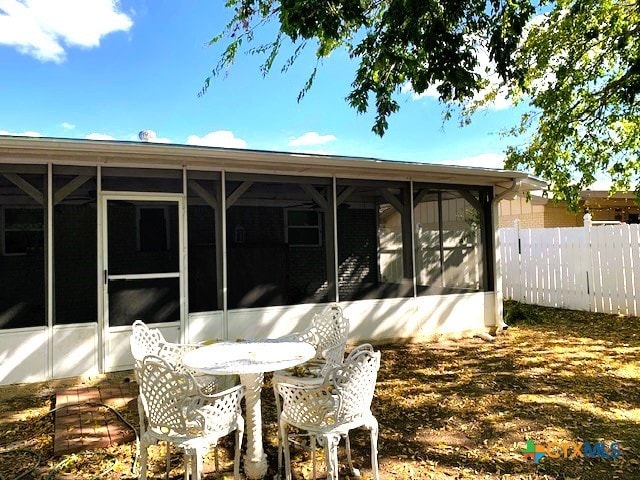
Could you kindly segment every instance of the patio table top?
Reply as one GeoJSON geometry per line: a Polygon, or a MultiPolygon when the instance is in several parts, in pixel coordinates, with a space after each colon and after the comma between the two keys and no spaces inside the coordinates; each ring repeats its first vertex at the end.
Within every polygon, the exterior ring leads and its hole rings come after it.
{"type": "Polygon", "coordinates": [[[286,341],[280,342],[269,341],[229,342],[220,342],[204,346],[187,353],[182,360],[184,364],[195,370],[210,374],[243,374],[268,372],[288,368],[302,363],[314,357],[315,353],[314,347],[308,343],[286,341]]]}

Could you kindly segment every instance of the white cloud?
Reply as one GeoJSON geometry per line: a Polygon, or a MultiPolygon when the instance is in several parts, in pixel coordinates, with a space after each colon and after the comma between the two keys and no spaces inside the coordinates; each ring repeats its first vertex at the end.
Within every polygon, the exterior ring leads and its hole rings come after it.
{"type": "Polygon", "coordinates": [[[437,85],[430,85],[428,89],[423,92],[419,93],[413,90],[412,84],[409,82],[401,87],[401,93],[409,94],[413,100],[419,100],[426,97],[428,98],[432,98],[439,99],[439,93],[437,90],[437,85]]]}
{"type": "MultiPolygon", "coordinates": [[[[483,107],[494,110],[502,110],[510,107],[514,103],[507,97],[508,89],[502,83],[493,63],[490,59],[488,51],[478,44],[476,52],[478,64],[474,70],[475,73],[481,76],[487,84],[469,100],[465,104],[471,105],[480,102],[497,89],[497,94],[483,107]]],[[[401,87],[401,93],[409,94],[413,100],[418,100],[426,97],[431,98],[439,99],[440,95],[436,88],[442,83],[440,82],[430,85],[428,89],[420,93],[415,92],[411,83],[409,82],[401,87]]]]}
{"type": "Polygon", "coordinates": [[[334,141],[337,139],[334,135],[321,135],[316,132],[310,131],[301,136],[293,139],[287,145],[294,147],[300,146],[319,145],[334,141]]]}
{"type": "Polygon", "coordinates": [[[65,47],[79,47],[90,48],[99,46],[102,37],[117,31],[128,31],[133,25],[132,19],[126,14],[119,11],[119,1],[112,0],[0,0],[0,45],[8,45],[17,48],[20,52],[34,57],[42,61],[52,61],[58,63],[64,61],[66,54],[65,47]]]}
{"type": "Polygon", "coordinates": [[[211,132],[201,137],[196,135],[192,135],[187,138],[186,145],[193,145],[217,147],[236,148],[247,148],[247,142],[240,138],[234,136],[233,132],[224,130],[217,131],[211,132]]]}
{"type": "Polygon", "coordinates": [[[85,138],[91,140],[116,140],[115,137],[106,134],[98,133],[90,133],[92,134],[88,134],[85,138]]]}
{"type": "Polygon", "coordinates": [[[60,126],[66,130],[71,130],[75,129],[75,125],[67,122],[63,122],[60,126]]]}
{"type": "Polygon", "coordinates": [[[446,160],[437,163],[447,165],[460,166],[479,167],[483,168],[504,169],[504,165],[505,155],[496,153],[485,153],[474,156],[451,160],[446,160]]]}
{"type": "Polygon", "coordinates": [[[0,135],[11,136],[15,136],[36,137],[42,137],[42,134],[38,132],[31,131],[27,131],[20,133],[11,132],[4,130],[0,130],[0,135]]]}

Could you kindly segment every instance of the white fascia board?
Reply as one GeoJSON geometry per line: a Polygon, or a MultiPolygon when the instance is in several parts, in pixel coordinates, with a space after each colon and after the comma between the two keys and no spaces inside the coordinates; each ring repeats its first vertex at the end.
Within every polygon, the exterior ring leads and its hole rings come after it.
{"type": "Polygon", "coordinates": [[[349,178],[376,178],[441,183],[480,185],[495,185],[509,188],[514,180],[519,179],[525,191],[546,188],[547,183],[526,173],[504,170],[470,167],[441,165],[430,163],[414,163],[357,157],[349,157],[266,151],[138,142],[82,140],[0,136],[0,161],[15,162],[17,158],[64,163],[100,164],[106,166],[152,166],[156,168],[196,168],[220,170],[313,176],[334,176],[349,178]]]}

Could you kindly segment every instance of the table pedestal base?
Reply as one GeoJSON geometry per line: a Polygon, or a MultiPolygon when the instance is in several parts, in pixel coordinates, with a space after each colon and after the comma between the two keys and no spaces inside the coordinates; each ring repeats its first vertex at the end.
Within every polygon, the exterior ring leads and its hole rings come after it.
{"type": "Polygon", "coordinates": [[[244,470],[248,479],[261,479],[267,474],[267,460],[262,441],[262,423],[261,400],[261,391],[264,377],[263,373],[239,374],[241,383],[245,388],[246,422],[246,441],[247,448],[244,460],[244,470]]]}

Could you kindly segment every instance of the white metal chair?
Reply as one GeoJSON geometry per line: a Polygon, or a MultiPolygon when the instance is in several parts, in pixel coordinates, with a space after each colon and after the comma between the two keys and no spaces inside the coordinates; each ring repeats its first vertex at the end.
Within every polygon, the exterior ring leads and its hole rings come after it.
{"type": "MultiPolygon", "coordinates": [[[[158,356],[146,356],[139,367],[139,386],[140,400],[146,420],[146,427],[140,438],[141,450],[140,460],[141,466],[139,478],[146,479],[148,447],[160,441],[171,443],[184,450],[185,466],[185,480],[191,471],[192,479],[199,480],[202,475],[203,456],[211,448],[216,446],[219,439],[235,431],[234,479],[239,479],[240,450],[244,431],[244,420],[241,413],[240,403],[244,393],[244,386],[238,385],[219,393],[208,395],[202,393],[192,375],[187,372],[179,372],[168,362],[158,356]]],[[[218,458],[216,452],[215,467],[218,472],[218,458]]]]}
{"type": "Polygon", "coordinates": [[[342,345],[342,355],[344,352],[349,334],[349,319],[343,315],[342,309],[339,306],[335,305],[325,311],[314,315],[312,320],[310,330],[317,336],[316,353],[316,360],[322,363],[325,361],[325,355],[327,351],[336,347],[342,345]]]}
{"type": "Polygon", "coordinates": [[[341,437],[345,438],[348,463],[353,475],[358,476],[359,472],[353,467],[348,433],[352,428],[365,427],[370,431],[371,443],[371,459],[374,478],[378,479],[377,445],[378,431],[378,423],[371,411],[371,404],[374,394],[377,375],[380,365],[380,352],[374,352],[370,345],[365,344],[350,354],[342,365],[335,366],[328,370],[321,385],[306,385],[287,383],[279,383],[275,385],[276,393],[283,398],[282,410],[279,420],[279,436],[284,440],[285,478],[291,480],[291,466],[289,444],[290,438],[289,427],[294,427],[305,432],[310,438],[313,466],[313,478],[316,479],[316,462],[315,455],[316,443],[324,447],[327,469],[327,479],[338,480],[337,447],[341,437]]]}
{"type": "Polygon", "coordinates": [[[221,383],[225,387],[230,387],[238,382],[229,383],[229,379],[222,379],[218,376],[203,374],[192,370],[186,367],[182,363],[182,358],[188,352],[202,346],[201,345],[173,343],[166,341],[161,332],[155,328],[149,328],[142,320],[136,320],[132,326],[132,333],[130,339],[130,345],[132,354],[137,365],[148,355],[155,355],[167,361],[177,370],[183,372],[187,372],[193,375],[202,391],[207,394],[214,393],[221,387],[221,383]]]}
{"type": "MultiPolygon", "coordinates": [[[[226,378],[196,372],[184,366],[181,359],[188,352],[201,346],[199,345],[167,342],[159,329],[148,327],[142,320],[136,320],[132,325],[132,333],[130,339],[130,346],[135,364],[134,370],[136,380],[140,385],[140,373],[143,359],[148,356],[158,356],[167,362],[178,372],[191,374],[196,381],[199,389],[204,394],[212,394],[237,384],[236,379],[230,376],[226,378]]],[[[141,396],[138,396],[138,402],[140,437],[144,436],[147,426],[141,396]]],[[[170,453],[167,448],[167,473],[170,453]]]]}
{"type": "MultiPolygon", "coordinates": [[[[341,307],[334,305],[327,310],[314,315],[309,328],[303,331],[293,333],[277,339],[279,341],[300,341],[312,344],[316,350],[316,357],[293,369],[282,370],[274,372],[272,379],[272,383],[274,390],[276,413],[278,419],[281,411],[280,399],[275,386],[280,383],[287,383],[299,385],[317,385],[322,383],[325,373],[332,367],[342,363],[349,335],[349,320],[344,316],[341,307]]],[[[278,437],[278,472],[281,472],[282,446],[282,439],[278,437]]]]}
{"type": "MultiPolygon", "coordinates": [[[[315,314],[312,319],[310,327],[302,332],[297,332],[275,339],[278,341],[300,341],[312,344],[316,350],[316,354],[314,358],[304,364],[303,367],[309,369],[311,374],[320,375],[320,371],[327,362],[327,355],[333,355],[335,358],[340,357],[340,363],[344,354],[349,334],[349,320],[343,314],[342,310],[339,306],[335,305],[325,311],[315,314]]],[[[287,375],[287,371],[279,371],[274,375],[278,376],[281,374],[287,375]]]]}

